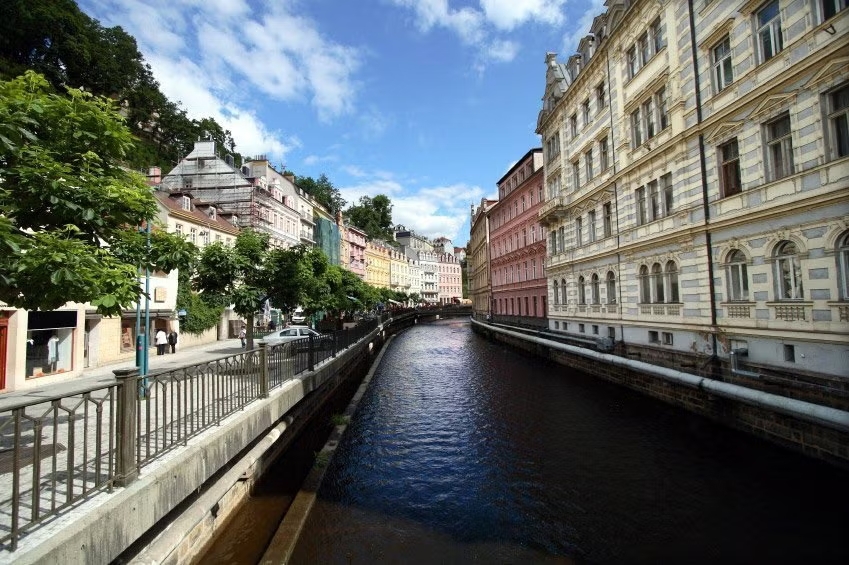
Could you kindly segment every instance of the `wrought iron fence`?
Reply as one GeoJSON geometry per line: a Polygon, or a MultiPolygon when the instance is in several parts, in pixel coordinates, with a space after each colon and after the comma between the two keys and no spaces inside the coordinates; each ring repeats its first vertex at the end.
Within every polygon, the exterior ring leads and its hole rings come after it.
{"type": "MultiPolygon", "coordinates": [[[[22,534],[93,494],[132,482],[143,467],[257,400],[268,396],[270,391],[358,342],[392,317],[389,312],[378,317],[321,338],[311,338],[247,351],[206,362],[139,377],[137,369],[115,370],[116,382],[81,388],[61,397],[46,394],[44,399],[18,404],[0,413],[0,545],[14,551],[22,534]]],[[[401,320],[414,313],[396,314],[401,320]]]]}

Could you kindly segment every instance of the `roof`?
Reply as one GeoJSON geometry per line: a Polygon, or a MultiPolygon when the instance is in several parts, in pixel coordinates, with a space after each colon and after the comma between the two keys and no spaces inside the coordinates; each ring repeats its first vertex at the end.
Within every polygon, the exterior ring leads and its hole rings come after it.
{"type": "Polygon", "coordinates": [[[212,203],[205,202],[193,197],[189,191],[175,191],[171,192],[158,190],[153,193],[157,199],[171,215],[193,222],[201,226],[209,227],[227,233],[236,235],[240,232],[239,228],[220,216],[222,215],[231,216],[233,215],[222,210],[212,203]],[[187,196],[192,199],[191,211],[182,208],[182,196],[187,196]],[[214,206],[220,213],[213,219],[203,210],[214,206]]]}

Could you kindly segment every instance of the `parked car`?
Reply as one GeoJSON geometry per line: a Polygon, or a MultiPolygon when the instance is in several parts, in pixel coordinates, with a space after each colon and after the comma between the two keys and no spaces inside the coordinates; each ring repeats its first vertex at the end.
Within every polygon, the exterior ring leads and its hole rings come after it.
{"type": "Polygon", "coordinates": [[[263,337],[259,342],[272,346],[297,340],[305,340],[312,336],[314,340],[314,344],[317,349],[324,349],[332,346],[333,340],[331,335],[322,334],[306,326],[300,325],[295,325],[287,327],[280,331],[273,332],[263,337]]]}
{"type": "Polygon", "coordinates": [[[291,320],[293,324],[302,324],[306,321],[306,317],[302,308],[298,306],[293,312],[291,316],[291,320]]]}

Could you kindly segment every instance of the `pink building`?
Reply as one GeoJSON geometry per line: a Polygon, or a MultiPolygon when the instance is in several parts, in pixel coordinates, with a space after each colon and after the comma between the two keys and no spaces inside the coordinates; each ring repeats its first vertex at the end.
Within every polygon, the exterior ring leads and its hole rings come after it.
{"type": "Polygon", "coordinates": [[[545,258],[546,238],[538,219],[538,211],[544,201],[543,186],[543,155],[541,147],[531,150],[514,165],[498,182],[499,200],[490,210],[490,243],[492,298],[492,313],[497,316],[520,317],[535,325],[541,325],[546,316],[546,302],[547,290],[544,264],[545,258]]]}
{"type": "Polygon", "coordinates": [[[462,283],[461,266],[458,259],[452,253],[443,253],[438,256],[438,299],[440,304],[449,304],[458,303],[462,298],[462,283]]]}
{"type": "Polygon", "coordinates": [[[366,273],[365,262],[365,253],[367,241],[366,233],[359,229],[353,226],[345,226],[345,238],[348,244],[348,255],[342,258],[344,264],[347,260],[346,268],[358,275],[361,279],[365,280],[366,273]]]}

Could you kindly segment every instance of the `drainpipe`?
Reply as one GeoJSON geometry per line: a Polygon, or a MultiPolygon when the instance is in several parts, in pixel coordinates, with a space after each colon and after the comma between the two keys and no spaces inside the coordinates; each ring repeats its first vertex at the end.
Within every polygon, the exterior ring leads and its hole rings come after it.
{"type": "MultiPolygon", "coordinates": [[[[618,195],[618,182],[613,182],[614,198],[614,202],[617,206],[615,213],[616,245],[617,271],[620,275],[620,279],[617,287],[620,322],[620,332],[621,340],[624,344],[624,324],[621,323],[622,317],[622,281],[621,252],[619,251],[621,243],[619,226],[618,195]]],[[[613,115],[613,100],[612,91],[608,95],[608,101],[610,124],[610,134],[609,139],[611,156],[614,176],[617,171],[617,162],[615,156],[615,140],[614,129],[615,125],[613,115]]],[[[607,80],[608,88],[611,84],[610,59],[609,51],[606,51],[607,80]]]]}
{"type": "MultiPolygon", "coordinates": [[[[710,297],[711,330],[711,345],[712,349],[711,360],[717,359],[717,318],[715,298],[714,269],[712,250],[712,236],[709,228],[710,216],[710,211],[706,170],[704,134],[699,132],[699,156],[702,187],[702,199],[705,227],[705,240],[708,270],[708,281],[710,297]]],[[[688,0],[688,10],[690,29],[691,48],[693,65],[696,105],[697,123],[700,127],[703,120],[701,98],[695,27],[693,0],[688,0]]]]}

